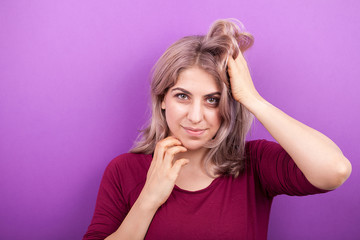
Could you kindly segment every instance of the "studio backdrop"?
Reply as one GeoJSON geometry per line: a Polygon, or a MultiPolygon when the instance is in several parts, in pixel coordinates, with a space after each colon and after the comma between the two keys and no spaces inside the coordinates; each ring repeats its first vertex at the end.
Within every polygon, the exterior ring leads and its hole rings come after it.
{"type": "MultiPolygon", "coordinates": [[[[359,175],[360,59],[360,3],[355,0],[342,1],[338,0],[294,0],[248,0],[200,0],[196,1],[140,0],[1,0],[0,5],[0,239],[24,240],[49,239],[81,239],[91,221],[101,177],[107,164],[116,156],[128,151],[149,116],[149,83],[151,68],[170,44],[186,35],[205,34],[213,21],[222,18],[238,18],[255,38],[254,46],[245,54],[255,86],[264,98],[291,116],[329,136],[341,149],[352,164],[353,173],[344,185],[330,193],[303,197],[278,196],[274,200],[270,218],[268,238],[273,240],[290,239],[359,239],[360,210],[359,175]]],[[[273,139],[259,122],[255,122],[248,139],[273,139]]]]}

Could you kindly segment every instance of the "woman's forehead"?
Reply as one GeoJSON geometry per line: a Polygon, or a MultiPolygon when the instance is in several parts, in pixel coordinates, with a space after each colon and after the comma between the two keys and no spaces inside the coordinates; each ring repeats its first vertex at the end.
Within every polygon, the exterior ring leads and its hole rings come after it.
{"type": "Polygon", "coordinates": [[[178,88],[183,88],[189,91],[205,92],[209,93],[210,92],[219,92],[220,88],[218,83],[212,75],[205,71],[199,68],[195,67],[184,70],[180,73],[178,78],[175,84],[171,89],[178,88]]]}

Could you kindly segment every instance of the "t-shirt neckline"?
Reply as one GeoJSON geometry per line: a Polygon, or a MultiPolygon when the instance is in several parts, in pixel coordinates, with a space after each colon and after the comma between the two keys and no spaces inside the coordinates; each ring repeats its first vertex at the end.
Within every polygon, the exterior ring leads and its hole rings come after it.
{"type": "Polygon", "coordinates": [[[180,187],[176,185],[174,186],[174,190],[185,193],[190,194],[197,194],[210,191],[217,186],[220,182],[220,181],[223,177],[224,176],[220,176],[212,180],[212,182],[206,187],[202,189],[193,191],[188,190],[180,188],[180,187]]]}

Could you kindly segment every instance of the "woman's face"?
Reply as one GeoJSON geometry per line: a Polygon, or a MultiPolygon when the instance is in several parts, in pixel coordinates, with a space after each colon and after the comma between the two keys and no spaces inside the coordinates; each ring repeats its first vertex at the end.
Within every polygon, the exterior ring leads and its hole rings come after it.
{"type": "Polygon", "coordinates": [[[221,95],[220,90],[213,77],[203,70],[196,67],[193,67],[182,72],[179,76],[176,84],[171,88],[167,92],[162,103],[162,109],[165,109],[165,113],[167,124],[170,130],[170,135],[174,136],[179,139],[188,150],[196,150],[203,147],[205,143],[206,143],[214,137],[218,130],[221,124],[221,119],[218,106],[221,95]]]}

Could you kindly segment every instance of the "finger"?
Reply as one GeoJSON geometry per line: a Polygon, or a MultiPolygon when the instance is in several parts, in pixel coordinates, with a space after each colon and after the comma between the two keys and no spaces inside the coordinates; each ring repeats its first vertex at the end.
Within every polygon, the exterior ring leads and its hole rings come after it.
{"type": "Polygon", "coordinates": [[[153,160],[157,161],[157,159],[163,159],[164,157],[165,152],[169,147],[174,146],[181,145],[181,142],[176,138],[172,136],[170,136],[162,140],[157,143],[154,151],[154,155],[153,160]]]}
{"type": "Polygon", "coordinates": [[[175,146],[170,148],[166,151],[163,163],[164,163],[164,167],[167,169],[170,169],[172,165],[172,162],[174,158],[175,154],[176,154],[180,152],[185,152],[188,150],[185,147],[181,146],[175,146]]]}
{"type": "Polygon", "coordinates": [[[235,60],[240,59],[245,59],[243,54],[239,49],[239,53],[235,60]]]}
{"type": "Polygon", "coordinates": [[[233,57],[231,56],[229,56],[228,59],[228,68],[234,68],[235,66],[235,62],[233,57]]]}
{"type": "Polygon", "coordinates": [[[247,63],[245,58],[241,51],[239,51],[239,53],[236,59],[235,58],[235,62],[236,62],[238,66],[242,67],[247,66],[247,63]]]}
{"type": "Polygon", "coordinates": [[[153,167],[152,166],[151,171],[153,171],[154,167],[155,169],[161,166],[162,166],[164,157],[165,157],[165,153],[166,151],[169,147],[181,145],[181,142],[176,138],[172,136],[170,136],[158,142],[155,148],[153,160],[152,158],[153,165],[152,163],[153,167]]]}
{"type": "Polygon", "coordinates": [[[235,73],[237,70],[237,64],[233,58],[234,57],[230,56],[228,62],[228,73],[230,77],[231,78],[236,75],[235,73]]]}
{"type": "Polygon", "coordinates": [[[183,159],[180,159],[176,161],[175,162],[173,166],[170,170],[169,174],[174,178],[175,181],[178,176],[180,171],[183,166],[189,163],[189,160],[187,159],[181,158],[183,159]]]}

